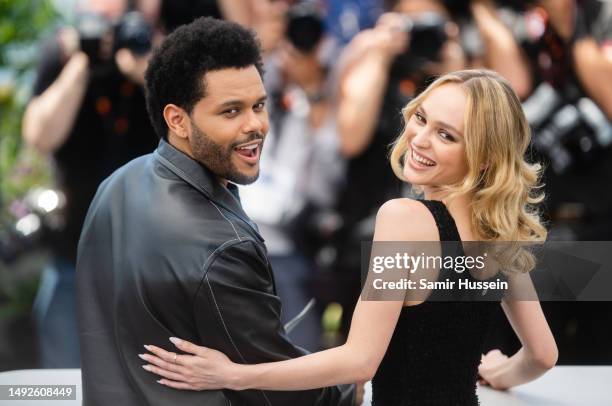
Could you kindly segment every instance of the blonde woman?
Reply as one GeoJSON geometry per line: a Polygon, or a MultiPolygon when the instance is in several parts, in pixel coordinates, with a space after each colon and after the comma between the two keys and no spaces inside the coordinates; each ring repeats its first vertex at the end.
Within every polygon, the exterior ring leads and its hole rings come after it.
{"type": "MultiPolygon", "coordinates": [[[[295,359],[271,363],[248,365],[233,363],[223,353],[172,337],[172,341],[182,354],[178,355],[153,346],[146,346],[150,353],[140,355],[147,363],[144,368],[162,377],[158,382],[170,388],[190,390],[226,389],[301,390],[373,379],[373,405],[477,405],[476,384],[478,377],[494,388],[504,389],[533,380],[555,365],[557,358],[556,345],[538,301],[511,301],[503,299],[501,306],[523,345],[511,358],[496,350],[482,356],[484,337],[496,302],[369,301],[361,300],[357,303],[347,341],[341,346],[295,359]]],[[[519,101],[506,80],[494,72],[483,70],[465,70],[440,77],[404,108],[405,129],[394,145],[391,155],[391,166],[399,178],[422,189],[424,200],[396,199],[385,203],[378,211],[374,241],[544,241],[546,234],[534,207],[542,198],[536,195],[539,166],[526,163],[524,157],[530,138],[530,132],[519,101]]],[[[533,256],[524,252],[515,259],[523,272],[507,273],[510,291],[525,282],[526,272],[533,268],[533,256]]]]}

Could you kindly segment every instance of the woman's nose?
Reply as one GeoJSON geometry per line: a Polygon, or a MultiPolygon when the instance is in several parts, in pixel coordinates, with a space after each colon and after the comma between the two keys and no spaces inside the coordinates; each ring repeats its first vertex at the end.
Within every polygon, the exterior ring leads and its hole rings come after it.
{"type": "Polygon", "coordinates": [[[417,131],[411,142],[413,145],[422,149],[425,149],[430,147],[430,133],[429,131],[425,126],[417,131]]]}

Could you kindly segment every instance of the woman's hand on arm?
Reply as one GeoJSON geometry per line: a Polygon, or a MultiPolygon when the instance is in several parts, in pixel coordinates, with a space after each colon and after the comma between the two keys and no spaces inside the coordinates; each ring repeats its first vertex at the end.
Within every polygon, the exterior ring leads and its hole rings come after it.
{"type": "Polygon", "coordinates": [[[150,353],[140,354],[140,358],[148,362],[143,368],[162,377],[157,383],[178,389],[193,390],[209,390],[226,388],[237,390],[241,388],[235,387],[235,378],[238,374],[239,364],[234,363],[224,354],[216,350],[194,344],[188,341],[173,337],[169,340],[181,351],[188,355],[180,355],[152,345],[144,345],[150,353]]]}

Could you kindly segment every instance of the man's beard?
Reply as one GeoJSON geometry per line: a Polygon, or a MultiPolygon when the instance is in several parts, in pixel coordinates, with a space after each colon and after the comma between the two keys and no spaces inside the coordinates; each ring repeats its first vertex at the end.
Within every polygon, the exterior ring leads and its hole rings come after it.
{"type": "MultiPolygon", "coordinates": [[[[259,178],[259,169],[253,177],[240,172],[236,166],[232,161],[232,155],[235,147],[241,144],[260,139],[264,139],[263,135],[259,133],[252,133],[245,139],[231,144],[227,147],[218,144],[200,130],[198,126],[191,120],[193,132],[190,142],[192,151],[196,160],[205,166],[210,170],[218,177],[229,181],[233,183],[245,185],[253,183],[259,178]]],[[[260,153],[263,146],[263,141],[260,147],[260,153]]]]}

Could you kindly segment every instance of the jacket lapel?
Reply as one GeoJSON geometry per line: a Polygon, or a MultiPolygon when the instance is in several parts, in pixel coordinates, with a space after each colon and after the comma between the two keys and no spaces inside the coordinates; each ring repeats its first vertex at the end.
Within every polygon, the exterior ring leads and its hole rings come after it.
{"type": "MultiPolygon", "coordinates": [[[[256,225],[243,210],[236,190],[234,195],[227,187],[223,185],[209,169],[174,147],[164,140],[160,140],[158,147],[154,155],[157,160],[176,175],[204,194],[209,199],[218,205],[229,211],[250,227],[258,238],[263,241],[256,225]]],[[[228,188],[237,188],[230,184],[228,188]]]]}

